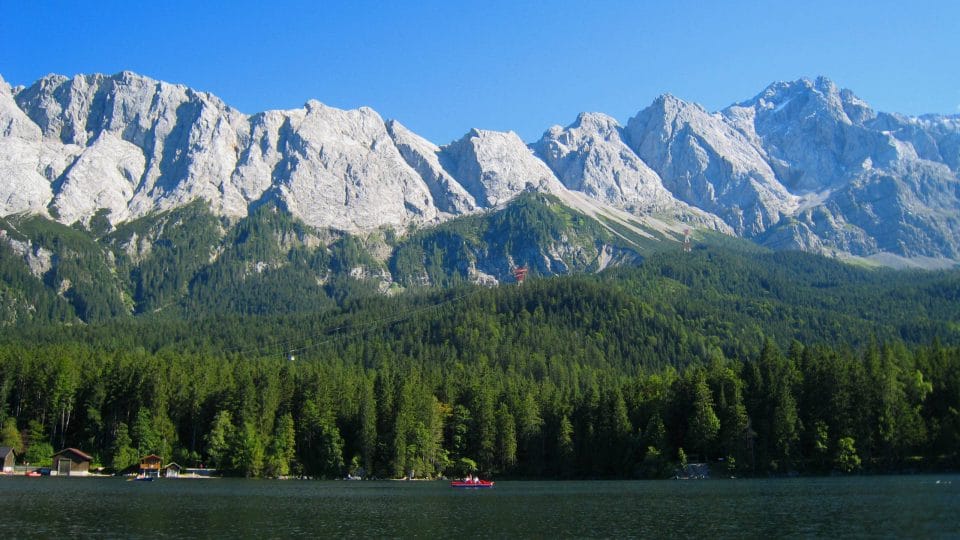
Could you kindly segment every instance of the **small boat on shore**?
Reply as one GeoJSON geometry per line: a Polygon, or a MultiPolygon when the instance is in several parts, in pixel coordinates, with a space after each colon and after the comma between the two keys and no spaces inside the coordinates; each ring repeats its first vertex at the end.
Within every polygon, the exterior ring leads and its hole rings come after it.
{"type": "Polygon", "coordinates": [[[493,481],[485,480],[474,479],[472,480],[455,480],[450,482],[450,486],[454,488],[491,488],[495,485],[493,481]]]}

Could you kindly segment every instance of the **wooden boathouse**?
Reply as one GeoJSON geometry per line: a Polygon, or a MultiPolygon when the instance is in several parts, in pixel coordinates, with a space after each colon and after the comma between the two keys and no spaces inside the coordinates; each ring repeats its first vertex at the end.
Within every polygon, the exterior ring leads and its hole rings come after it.
{"type": "Polygon", "coordinates": [[[90,465],[93,460],[93,457],[80,450],[73,448],[66,448],[53,455],[53,471],[60,476],[84,476],[88,474],[90,465]]]}
{"type": "Polygon", "coordinates": [[[154,454],[146,455],[140,459],[139,474],[143,476],[159,477],[160,473],[163,468],[161,457],[154,454]]]}

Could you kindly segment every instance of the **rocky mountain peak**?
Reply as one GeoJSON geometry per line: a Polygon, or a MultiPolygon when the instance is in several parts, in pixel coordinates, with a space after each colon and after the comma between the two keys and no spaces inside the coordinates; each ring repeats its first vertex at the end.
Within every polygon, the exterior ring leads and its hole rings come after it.
{"type": "Polygon", "coordinates": [[[640,208],[668,207],[677,202],[663,187],[659,177],[624,143],[621,137],[621,127],[615,119],[602,113],[580,113],[574,122],[565,128],[555,126],[546,132],[539,141],[531,145],[535,154],[548,165],[567,188],[583,192],[596,199],[619,208],[628,208],[636,210],[640,208]]]}
{"type": "Polygon", "coordinates": [[[875,117],[876,113],[862,100],[850,90],[839,88],[831,79],[821,76],[813,80],[805,78],[789,82],[776,82],[770,85],[762,92],[750,100],[737,104],[737,106],[753,108],[757,111],[759,119],[769,116],[776,117],[780,123],[791,123],[814,117],[847,124],[861,124],[875,117]]]}
{"type": "Polygon", "coordinates": [[[179,123],[184,124],[197,118],[199,109],[206,107],[229,114],[236,114],[218,98],[206,93],[196,92],[184,86],[164,83],[128,71],[109,76],[100,74],[80,75],[71,78],[50,74],[17,94],[17,104],[43,131],[45,137],[59,139],[62,143],[84,145],[105,130],[112,131],[131,143],[141,145],[146,134],[154,128],[162,132],[179,123]]]}
{"type": "Polygon", "coordinates": [[[591,131],[602,134],[610,134],[618,131],[621,127],[618,121],[612,117],[603,113],[595,112],[583,112],[578,115],[576,121],[569,128],[578,128],[591,131]]]}
{"type": "Polygon", "coordinates": [[[956,256],[960,227],[953,218],[960,206],[960,117],[878,114],[852,92],[823,77],[773,83],[751,99],[715,113],[666,93],[622,125],[603,113],[581,113],[568,127],[554,126],[529,147],[515,133],[475,129],[441,148],[367,107],[344,111],[311,99],[301,108],[244,115],[212,95],[125,71],[112,75],[46,76],[27,87],[12,88],[0,77],[0,211],[5,215],[16,212],[46,213],[64,223],[86,223],[103,211],[113,225],[202,199],[219,215],[238,218],[271,201],[310,226],[353,231],[427,224],[506,203],[526,190],[557,194],[565,203],[590,205],[590,214],[627,211],[640,220],[668,219],[723,230],[773,245],[816,250],[836,249],[866,255],[884,250],[903,256],[956,256]]]}
{"type": "Polygon", "coordinates": [[[648,107],[629,120],[624,131],[628,143],[638,156],[660,176],[665,187],[679,200],[719,216],[739,234],[750,237],[760,234],[781,219],[795,204],[791,195],[778,180],[766,158],[764,150],[721,115],[708,113],[702,106],[688,103],[668,95],[659,97],[648,107]]]}
{"type": "Polygon", "coordinates": [[[877,116],[874,111],[851,91],[842,89],[824,76],[813,80],[805,78],[790,82],[773,83],[755,97],[723,111],[723,116],[747,138],[762,147],[780,182],[796,193],[807,193],[831,188],[844,182],[851,172],[900,160],[912,151],[898,145],[889,137],[866,126],[877,116]]]}
{"type": "Polygon", "coordinates": [[[483,207],[496,206],[507,202],[521,192],[531,189],[554,193],[564,188],[545,163],[537,158],[516,133],[473,129],[463,137],[441,148],[441,162],[476,200],[483,207]]]}
{"type": "Polygon", "coordinates": [[[0,77],[0,137],[14,137],[24,140],[39,141],[42,135],[41,131],[17,105],[10,85],[0,77]]]}
{"type": "Polygon", "coordinates": [[[664,93],[657,96],[652,103],[651,106],[660,108],[665,110],[681,108],[689,104],[671,93],[664,93]]]}

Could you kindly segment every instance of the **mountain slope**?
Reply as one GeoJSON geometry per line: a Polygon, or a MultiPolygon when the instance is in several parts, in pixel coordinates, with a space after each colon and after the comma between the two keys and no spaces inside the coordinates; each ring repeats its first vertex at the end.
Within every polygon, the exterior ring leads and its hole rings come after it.
{"type": "Polygon", "coordinates": [[[385,224],[403,226],[410,222],[433,222],[438,218],[429,186],[406,162],[394,144],[383,120],[372,110],[341,111],[311,100],[303,109],[244,115],[209,95],[125,72],[112,76],[47,77],[12,94],[0,87],[0,103],[6,139],[19,139],[17,148],[4,143],[0,158],[19,166],[8,174],[30,187],[19,192],[37,194],[25,200],[5,200],[3,214],[38,210],[44,189],[55,192],[48,203],[52,214],[64,223],[87,222],[98,209],[107,209],[113,224],[180,206],[198,198],[206,200],[216,213],[235,218],[246,216],[251,208],[270,200],[279,201],[295,215],[313,226],[333,226],[346,230],[368,230],[385,224]],[[38,149],[28,156],[46,176],[46,182],[25,168],[21,140],[41,149],[49,147],[65,156],[61,163],[46,163],[38,149]],[[10,106],[9,95],[15,99],[16,107],[10,106]]]}
{"type": "Polygon", "coordinates": [[[595,272],[614,264],[633,262],[663,245],[666,238],[619,231],[566,205],[554,196],[533,192],[519,195],[500,209],[460,217],[398,237],[391,229],[358,235],[308,225],[272,203],[264,203],[242,219],[231,221],[218,217],[201,200],[117,225],[112,231],[103,211],[92,219],[89,227],[69,227],[42,217],[18,215],[0,219],[0,296],[6,309],[0,326],[31,322],[95,322],[132,315],[261,314],[301,313],[321,310],[360,297],[396,292],[403,288],[445,286],[469,282],[490,285],[514,281],[513,269],[525,265],[534,276],[595,272]]]}
{"type": "Polygon", "coordinates": [[[391,268],[397,281],[406,286],[428,284],[449,285],[464,281],[488,284],[513,281],[512,272],[517,267],[526,266],[532,275],[556,275],[599,271],[611,264],[639,260],[640,247],[611,232],[599,222],[562,204],[558,198],[541,194],[527,193],[516,198],[502,210],[485,215],[469,216],[415,233],[401,243],[391,259],[391,268]]]}
{"type": "Polygon", "coordinates": [[[550,128],[539,141],[527,146],[514,133],[472,130],[459,140],[440,148],[366,107],[346,112],[311,100],[301,109],[242,114],[210,94],[125,72],[112,75],[46,76],[28,87],[12,88],[0,78],[0,216],[21,213],[47,215],[64,224],[88,226],[96,215],[116,226],[203,199],[215,214],[236,222],[265,204],[277,206],[309,226],[362,234],[386,228],[400,233],[501,206],[527,190],[546,192],[606,223],[610,219],[635,231],[658,231],[650,236],[673,241],[686,226],[728,232],[777,249],[796,249],[947,267],[960,259],[960,121],[957,117],[927,116],[916,118],[874,111],[853,93],[823,78],[775,83],[751,99],[714,113],[666,94],[622,125],[600,113],[583,113],[570,126],[550,128]]]}
{"type": "Polygon", "coordinates": [[[600,203],[623,209],[637,216],[666,216],[702,227],[730,231],[719,219],[677,200],[664,186],[660,176],[632,151],[623,140],[623,128],[611,117],[597,113],[583,113],[567,129],[556,126],[547,131],[539,141],[532,146],[537,156],[550,166],[562,183],[572,191],[579,192],[600,203]]]}
{"type": "Polygon", "coordinates": [[[774,84],[751,100],[729,108],[722,113],[743,135],[761,145],[773,170],[789,190],[801,200],[795,212],[776,229],[769,232],[763,241],[773,247],[815,250],[835,249],[867,257],[887,252],[906,257],[937,256],[954,260],[958,258],[960,180],[949,164],[952,136],[948,130],[958,124],[948,118],[931,119],[926,137],[906,127],[911,124],[888,115],[883,119],[851,91],[839,89],[832,81],[822,78],[774,84]],[[944,152],[940,153],[937,141],[943,141],[944,152]]]}
{"type": "Polygon", "coordinates": [[[652,105],[629,120],[626,131],[630,145],[664,180],[664,185],[679,199],[720,216],[737,234],[751,237],[763,232],[791,210],[795,203],[792,196],[779,182],[760,151],[717,115],[712,115],[700,107],[667,95],[658,98],[652,105]]]}

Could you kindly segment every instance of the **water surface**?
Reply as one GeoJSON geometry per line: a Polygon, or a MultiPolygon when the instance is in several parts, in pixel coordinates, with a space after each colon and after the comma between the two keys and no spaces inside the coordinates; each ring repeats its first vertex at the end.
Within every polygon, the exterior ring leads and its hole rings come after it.
{"type": "Polygon", "coordinates": [[[804,537],[960,537],[960,475],[684,481],[643,481],[497,482],[495,489],[452,489],[444,482],[349,482],[245,480],[237,479],[173,479],[150,482],[131,482],[114,478],[0,477],[4,519],[0,519],[0,538],[45,537],[149,538],[244,537],[502,537],[804,537]]]}

